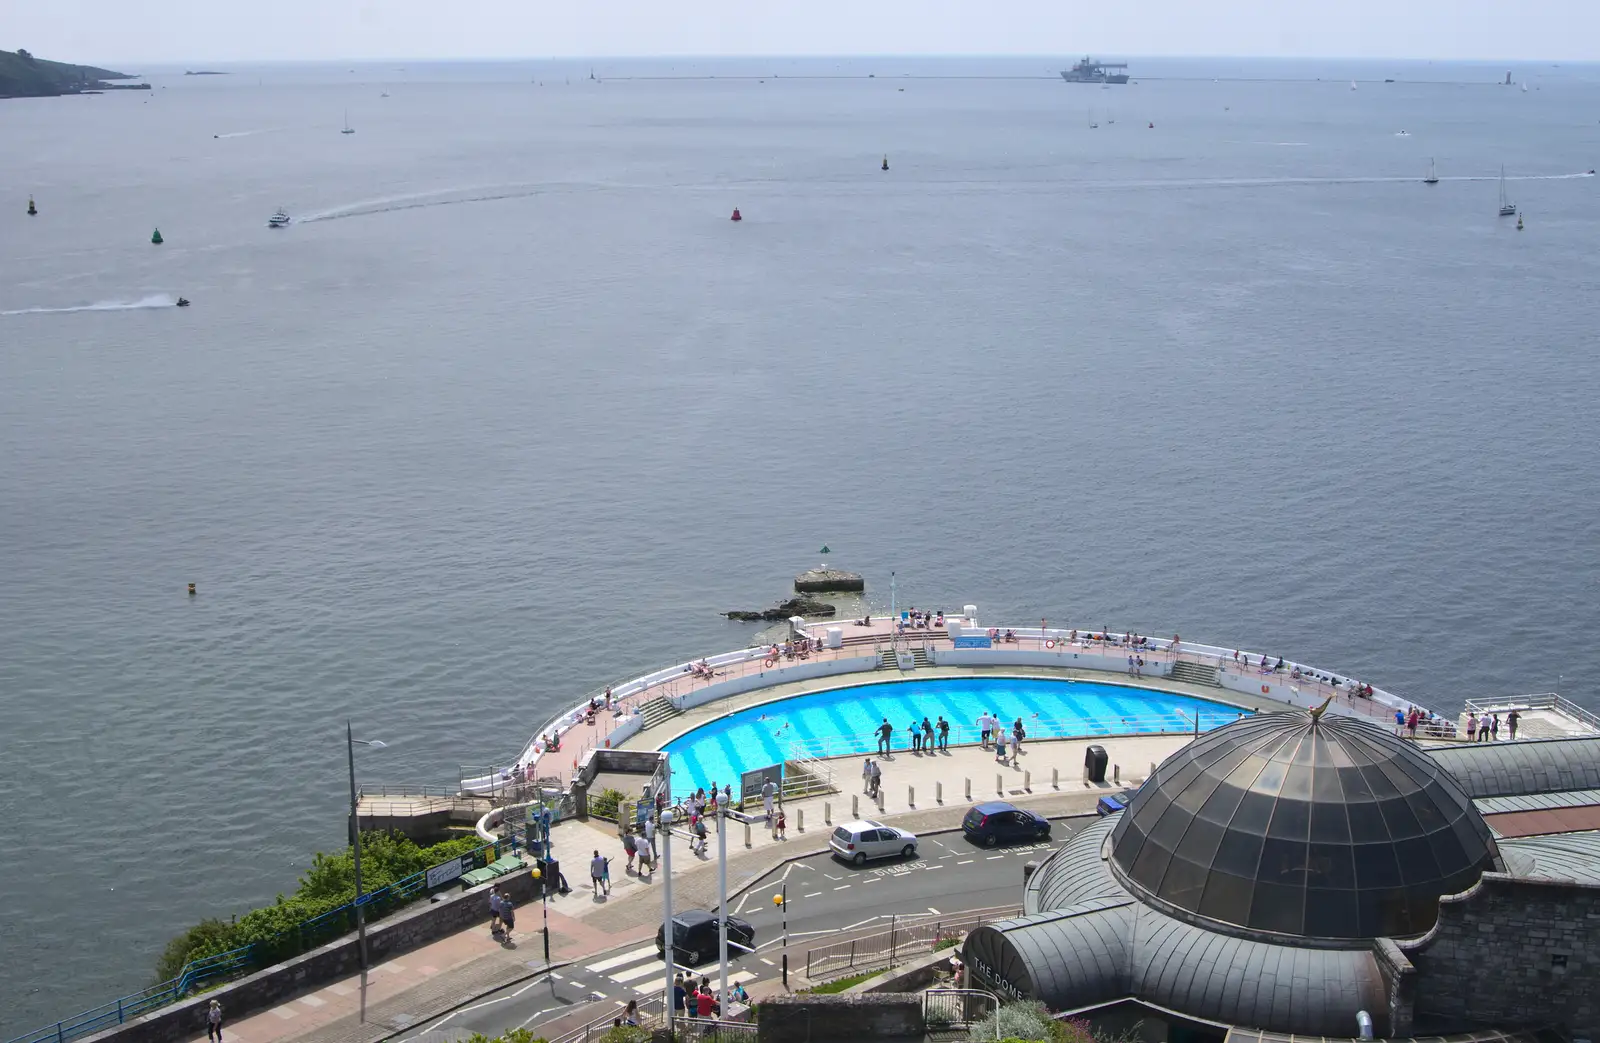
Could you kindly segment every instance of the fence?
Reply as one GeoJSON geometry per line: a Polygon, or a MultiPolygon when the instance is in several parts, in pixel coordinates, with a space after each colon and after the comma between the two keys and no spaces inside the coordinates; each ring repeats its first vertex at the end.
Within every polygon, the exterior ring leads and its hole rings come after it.
{"type": "Polygon", "coordinates": [[[1600,717],[1588,710],[1575,704],[1555,692],[1520,695],[1496,699],[1478,699],[1466,701],[1462,713],[1475,713],[1481,717],[1498,713],[1505,713],[1514,708],[1524,711],[1535,710],[1547,710],[1577,721],[1596,731],[1600,731],[1600,717]]]}
{"type": "MultiPolygon", "coordinates": [[[[968,1027],[984,1019],[988,1013],[999,1009],[1000,1001],[994,994],[983,990],[953,988],[949,989],[927,989],[923,995],[923,1011],[925,1025],[930,1032],[960,1027],[968,1027]]],[[[998,1018],[996,1024],[996,1039],[1000,1039],[998,1018]]]]}
{"type": "MultiPolygon", "coordinates": [[[[320,946],[355,929],[355,902],[351,902],[297,924],[294,928],[245,947],[191,961],[173,979],[91,1009],[35,1031],[10,1039],[6,1043],[61,1043],[108,1029],[188,996],[199,987],[252,972],[320,946]]],[[[361,896],[364,918],[370,922],[394,911],[426,893],[428,869],[361,896]]],[[[470,857],[476,869],[499,857],[504,841],[483,845],[457,861],[470,857]]],[[[455,879],[442,886],[456,886],[455,879]]]]}
{"type": "Polygon", "coordinates": [[[980,925],[1021,915],[1018,907],[1002,907],[951,916],[936,916],[932,914],[904,917],[892,917],[889,931],[814,947],[806,952],[805,976],[814,982],[841,976],[844,972],[859,973],[893,967],[904,958],[934,951],[941,942],[955,939],[980,925]]]}
{"type": "MultiPolygon", "coordinates": [[[[603,1036],[614,1027],[615,1021],[623,1015],[625,1009],[619,1001],[616,1008],[552,1040],[551,1043],[588,1043],[603,1036]]],[[[638,1001],[639,1026],[646,1029],[653,1029],[662,1025],[663,996],[657,993],[653,998],[638,1001]]]]}
{"type": "Polygon", "coordinates": [[[757,1025],[752,1022],[737,1022],[685,1017],[674,1018],[674,1025],[677,1043],[753,1043],[757,1038],[757,1025]]]}

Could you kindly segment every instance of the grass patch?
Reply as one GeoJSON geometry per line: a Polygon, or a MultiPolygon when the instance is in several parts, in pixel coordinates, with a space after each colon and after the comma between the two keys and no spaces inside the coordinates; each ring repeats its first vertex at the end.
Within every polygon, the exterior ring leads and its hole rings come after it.
{"type": "Polygon", "coordinates": [[[811,994],[836,994],[879,975],[882,971],[877,970],[836,979],[801,991],[811,994]]]}

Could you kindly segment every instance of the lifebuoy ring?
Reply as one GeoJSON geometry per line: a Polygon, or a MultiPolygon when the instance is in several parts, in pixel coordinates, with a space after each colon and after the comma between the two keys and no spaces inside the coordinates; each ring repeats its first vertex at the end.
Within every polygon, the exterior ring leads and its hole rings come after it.
{"type": "Polygon", "coordinates": [[[775,658],[768,657],[764,661],[764,667],[770,668],[774,666],[776,662],[775,658]]]}
{"type": "Polygon", "coordinates": [[[1047,639],[1045,642],[1045,649],[1053,649],[1056,645],[1055,639],[1047,639]]]}

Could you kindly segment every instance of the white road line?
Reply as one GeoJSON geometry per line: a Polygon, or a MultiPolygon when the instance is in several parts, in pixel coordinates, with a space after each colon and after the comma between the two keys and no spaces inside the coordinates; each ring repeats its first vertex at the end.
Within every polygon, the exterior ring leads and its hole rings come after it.
{"type": "Polygon", "coordinates": [[[927,911],[931,914],[937,915],[941,915],[939,909],[929,906],[931,907],[927,907],[927,911]]]}
{"type": "Polygon", "coordinates": [[[879,877],[872,877],[867,879],[863,882],[867,884],[878,882],[881,882],[883,878],[879,877]]]}
{"type": "MultiPolygon", "coordinates": [[[[807,899],[821,896],[822,892],[812,892],[800,896],[804,899],[807,899]]],[[[719,932],[721,929],[719,926],[719,932]]]]}
{"type": "Polygon", "coordinates": [[[786,866],[784,871],[780,878],[780,882],[786,881],[790,873],[798,863],[791,862],[786,866]]]}
{"type": "Polygon", "coordinates": [[[475,1005],[462,1008],[458,1013],[466,1013],[496,1004],[510,998],[509,996],[501,996],[475,1005]]]}
{"type": "Polygon", "coordinates": [[[740,899],[734,911],[736,915],[742,912],[746,903],[750,897],[750,893],[746,892],[740,899]]]}
{"type": "Polygon", "coordinates": [[[844,884],[837,886],[832,890],[836,891],[850,888],[853,885],[849,884],[844,884]]]}
{"type": "Polygon", "coordinates": [[[584,983],[574,980],[573,980],[568,983],[574,988],[583,989],[588,987],[584,983]]]}
{"type": "Polygon", "coordinates": [[[933,865],[924,867],[926,871],[933,871],[942,869],[947,867],[939,865],[933,865]]]}
{"type": "Polygon", "coordinates": [[[636,962],[641,958],[654,957],[656,953],[655,945],[647,945],[612,958],[585,966],[587,970],[598,973],[608,971],[612,969],[636,962]]]}
{"type": "Polygon", "coordinates": [[[551,972],[550,975],[551,978],[557,980],[564,980],[564,976],[562,974],[555,972],[551,972]]]}
{"type": "Polygon", "coordinates": [[[831,880],[837,880],[842,879],[842,877],[827,873],[823,873],[827,878],[831,880]]]}
{"type": "Polygon", "coordinates": [[[611,981],[619,983],[626,983],[640,978],[650,974],[664,975],[666,969],[665,962],[660,959],[653,959],[647,963],[620,971],[607,976],[611,981]]]}
{"type": "Polygon", "coordinates": [[[965,865],[970,864],[976,860],[974,859],[968,859],[961,861],[959,861],[955,864],[960,865],[965,865]]]}
{"type": "Polygon", "coordinates": [[[987,860],[993,860],[1000,859],[1006,857],[1003,855],[993,855],[991,856],[987,856],[987,860]]]}
{"type": "Polygon", "coordinates": [[[539,985],[546,984],[546,982],[536,979],[510,995],[513,998],[519,997],[524,993],[533,988],[539,985]]]}
{"type": "Polygon", "coordinates": [[[536,1012],[519,1024],[518,1028],[524,1028],[537,1018],[541,1017],[555,1010],[560,1009],[560,1007],[554,1007],[541,1010],[536,1012]]]}
{"type": "Polygon", "coordinates": [[[759,957],[760,961],[761,962],[769,966],[776,966],[774,962],[764,957],[759,957]]]}

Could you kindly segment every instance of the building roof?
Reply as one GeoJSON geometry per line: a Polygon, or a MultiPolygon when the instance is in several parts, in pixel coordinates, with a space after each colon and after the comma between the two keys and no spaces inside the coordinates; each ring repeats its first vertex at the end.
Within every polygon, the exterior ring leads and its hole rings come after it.
{"type": "Polygon", "coordinates": [[[1500,797],[1552,791],[1564,791],[1600,788],[1600,736],[1575,738],[1541,739],[1527,741],[1461,744],[1427,749],[1431,759],[1450,773],[1473,798],[1500,797]]]}
{"type": "Polygon", "coordinates": [[[1505,840],[1500,847],[1509,873],[1521,878],[1569,881],[1591,886],[1600,886],[1600,831],[1505,840]]]}
{"type": "Polygon", "coordinates": [[[1436,922],[1439,896],[1464,891],[1497,862],[1494,839],[1467,795],[1438,761],[1375,723],[1349,716],[1296,711],[1254,715],[1208,733],[1165,760],[1120,817],[1112,837],[1112,871],[1136,893],[1177,916],[1270,936],[1327,939],[1365,939],[1422,934],[1436,922]]]}

